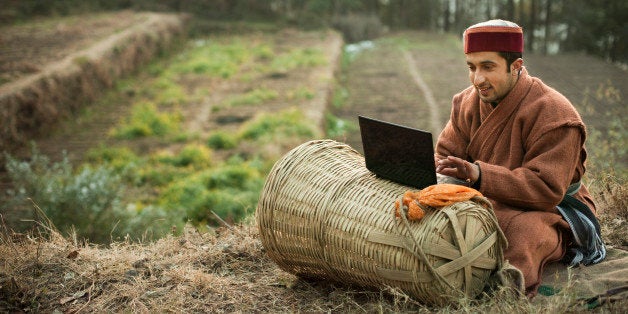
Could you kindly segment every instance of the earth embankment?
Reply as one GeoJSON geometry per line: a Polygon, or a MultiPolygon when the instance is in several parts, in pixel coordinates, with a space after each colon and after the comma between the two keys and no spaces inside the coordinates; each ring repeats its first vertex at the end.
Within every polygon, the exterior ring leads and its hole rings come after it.
{"type": "Polygon", "coordinates": [[[120,12],[81,20],[77,18],[51,22],[34,23],[27,26],[5,27],[3,32],[0,65],[2,72],[0,91],[0,151],[12,151],[33,138],[51,130],[57,122],[66,118],[114,84],[115,80],[132,72],[156,55],[169,49],[180,38],[186,34],[186,17],[182,15],[149,13],[134,14],[129,12],[120,12]]]}

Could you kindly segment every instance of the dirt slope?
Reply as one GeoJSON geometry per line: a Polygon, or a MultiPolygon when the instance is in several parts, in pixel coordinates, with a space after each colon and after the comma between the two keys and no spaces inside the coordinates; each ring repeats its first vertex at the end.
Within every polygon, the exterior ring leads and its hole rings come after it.
{"type": "Polygon", "coordinates": [[[18,149],[31,139],[51,131],[57,122],[66,119],[99,96],[103,90],[111,87],[116,80],[129,74],[158,54],[168,49],[177,39],[185,34],[185,15],[119,12],[110,14],[60,19],[52,19],[15,27],[5,27],[3,31],[0,67],[3,71],[0,87],[0,150],[12,151],[18,149]]]}

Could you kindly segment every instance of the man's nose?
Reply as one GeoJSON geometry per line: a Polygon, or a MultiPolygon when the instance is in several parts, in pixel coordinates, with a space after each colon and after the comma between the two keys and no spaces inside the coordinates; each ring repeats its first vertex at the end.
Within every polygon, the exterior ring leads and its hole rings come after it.
{"type": "Polygon", "coordinates": [[[475,86],[479,86],[482,85],[483,82],[484,84],[485,78],[480,72],[476,72],[474,75],[473,79],[473,83],[475,86]]]}

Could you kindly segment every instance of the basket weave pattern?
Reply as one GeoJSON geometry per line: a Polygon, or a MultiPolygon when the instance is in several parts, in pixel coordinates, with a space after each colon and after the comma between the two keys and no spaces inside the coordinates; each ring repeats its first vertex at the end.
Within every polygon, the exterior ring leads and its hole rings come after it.
{"type": "Polygon", "coordinates": [[[492,272],[502,265],[504,240],[493,213],[479,203],[490,208],[490,203],[482,199],[457,203],[440,209],[429,210],[420,222],[408,222],[394,217],[394,201],[410,188],[377,177],[367,170],[362,156],[347,145],[329,140],[306,142],[291,151],[275,164],[268,177],[260,197],[256,214],[261,240],[269,256],[284,270],[304,278],[325,279],[374,287],[389,286],[399,288],[412,297],[427,304],[442,304],[462,294],[473,297],[480,293],[492,272]]]}

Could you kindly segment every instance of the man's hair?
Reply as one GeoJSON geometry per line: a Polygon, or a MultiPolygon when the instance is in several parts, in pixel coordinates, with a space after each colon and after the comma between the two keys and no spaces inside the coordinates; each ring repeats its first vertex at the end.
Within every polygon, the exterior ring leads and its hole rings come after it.
{"type": "Polygon", "coordinates": [[[522,58],[522,53],[520,52],[498,52],[498,54],[506,60],[507,67],[507,71],[509,74],[510,70],[510,66],[513,62],[519,58],[522,58]]]}

